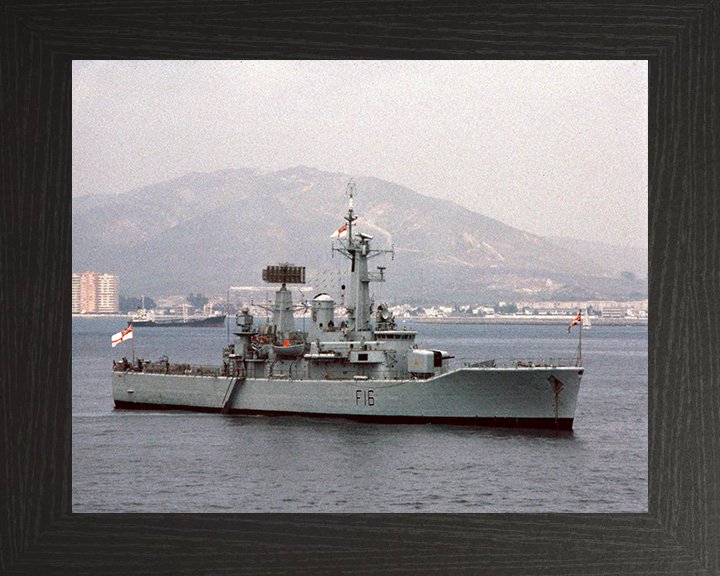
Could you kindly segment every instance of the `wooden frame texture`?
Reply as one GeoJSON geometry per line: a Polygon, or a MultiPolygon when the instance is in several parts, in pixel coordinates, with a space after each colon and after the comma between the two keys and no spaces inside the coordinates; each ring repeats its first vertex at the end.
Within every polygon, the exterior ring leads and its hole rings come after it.
{"type": "Polygon", "coordinates": [[[720,574],[720,357],[718,217],[720,30],[718,0],[669,3],[652,1],[452,3],[331,1],[294,3],[166,0],[35,3],[7,0],[0,5],[0,188],[4,193],[0,221],[1,274],[0,425],[0,572],[10,574],[346,574],[411,573],[575,575],[580,574],[720,574]],[[648,59],[650,82],[649,203],[650,235],[649,442],[649,514],[326,515],[100,515],[71,513],[71,79],[72,59],[163,59],[231,58],[648,59]]]}

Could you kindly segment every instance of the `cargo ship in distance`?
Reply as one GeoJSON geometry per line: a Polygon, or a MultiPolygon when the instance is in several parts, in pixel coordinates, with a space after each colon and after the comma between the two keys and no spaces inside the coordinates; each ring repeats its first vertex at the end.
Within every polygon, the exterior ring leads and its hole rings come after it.
{"type": "Polygon", "coordinates": [[[272,317],[259,327],[247,308],[240,311],[235,318],[234,340],[223,350],[222,365],[212,367],[170,362],[167,357],[153,362],[140,359],[113,363],[112,386],[116,409],[181,409],[243,415],[301,415],[311,417],[335,417],[382,423],[436,423],[566,430],[572,429],[583,370],[580,356],[568,360],[508,361],[486,359],[451,367],[452,355],[443,350],[419,348],[416,343],[417,331],[398,328],[386,303],[372,303],[369,283],[385,281],[384,266],[370,272],[367,261],[382,254],[394,254],[393,249],[373,249],[370,235],[355,230],[356,217],[353,205],[354,183],[348,184],[349,206],[343,226],[334,234],[332,250],[349,260],[350,277],[343,321],[334,317],[335,301],[328,293],[317,294],[310,303],[311,319],[308,331],[296,330],[292,295],[287,285],[305,283],[305,267],[286,264],[265,267],[263,281],[279,285],[272,308],[272,317]]]}
{"type": "Polygon", "coordinates": [[[128,325],[139,327],[225,327],[226,314],[218,314],[201,317],[194,317],[185,315],[181,318],[177,318],[157,319],[154,313],[143,307],[137,309],[136,313],[132,318],[128,320],[128,325]]]}

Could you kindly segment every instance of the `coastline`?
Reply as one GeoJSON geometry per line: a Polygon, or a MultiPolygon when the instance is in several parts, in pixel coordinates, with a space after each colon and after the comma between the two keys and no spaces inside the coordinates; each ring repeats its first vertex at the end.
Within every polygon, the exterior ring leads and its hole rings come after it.
{"type": "MultiPolygon", "coordinates": [[[[558,316],[507,316],[473,317],[451,316],[449,317],[398,317],[396,321],[408,323],[429,324],[485,324],[508,325],[567,325],[572,321],[572,317],[558,316]]],[[[592,325],[597,326],[648,326],[648,318],[606,318],[598,317],[592,319],[592,325]]],[[[72,318],[118,318],[129,319],[132,315],[122,314],[72,314],[72,318]]]]}
{"type": "Polygon", "coordinates": [[[132,316],[132,314],[124,314],[116,313],[118,314],[110,313],[91,313],[79,314],[73,313],[72,316],[73,319],[78,318],[119,318],[130,319],[132,316]]]}
{"type": "MultiPolygon", "coordinates": [[[[532,316],[475,317],[459,317],[452,317],[424,318],[423,317],[401,318],[396,319],[420,324],[425,323],[450,324],[495,324],[506,325],[510,324],[515,325],[567,325],[572,321],[572,317],[558,316],[554,317],[532,316]]],[[[648,326],[648,318],[606,318],[598,317],[591,320],[593,326],[648,326]]]]}

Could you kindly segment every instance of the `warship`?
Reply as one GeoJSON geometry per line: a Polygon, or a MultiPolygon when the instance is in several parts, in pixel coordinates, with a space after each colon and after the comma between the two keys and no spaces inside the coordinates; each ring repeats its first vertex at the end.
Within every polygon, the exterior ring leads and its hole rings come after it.
{"type": "Polygon", "coordinates": [[[222,364],[212,367],[170,362],[166,356],[157,361],[138,360],[113,362],[112,386],[116,409],[176,409],[244,415],[295,415],[342,418],[381,423],[439,423],[522,428],[572,430],[583,368],[580,356],[564,361],[515,361],[481,360],[452,367],[453,356],[444,350],[419,348],[416,331],[398,327],[386,302],[373,303],[370,293],[370,283],[385,281],[384,266],[371,271],[367,261],[382,254],[394,254],[394,249],[374,249],[371,235],[354,230],[357,217],[353,208],[354,183],[348,185],[349,205],[343,226],[333,235],[332,250],[349,261],[350,273],[343,317],[335,317],[336,303],[330,294],[318,293],[309,303],[310,319],[307,331],[295,329],[295,306],[288,285],[305,283],[305,267],[287,263],[265,267],[261,276],[266,283],[279,285],[266,322],[258,325],[247,307],[236,314],[234,338],[223,351],[222,364]]]}

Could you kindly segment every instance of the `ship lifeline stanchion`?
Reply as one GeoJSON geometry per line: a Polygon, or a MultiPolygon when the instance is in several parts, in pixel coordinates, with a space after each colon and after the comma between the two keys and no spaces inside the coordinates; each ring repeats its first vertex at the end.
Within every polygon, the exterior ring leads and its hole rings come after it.
{"type": "Polygon", "coordinates": [[[580,367],[582,366],[582,309],[580,309],[577,315],[568,328],[568,332],[569,334],[571,329],[575,324],[579,324],[579,338],[578,355],[577,366],[580,367]]]}

